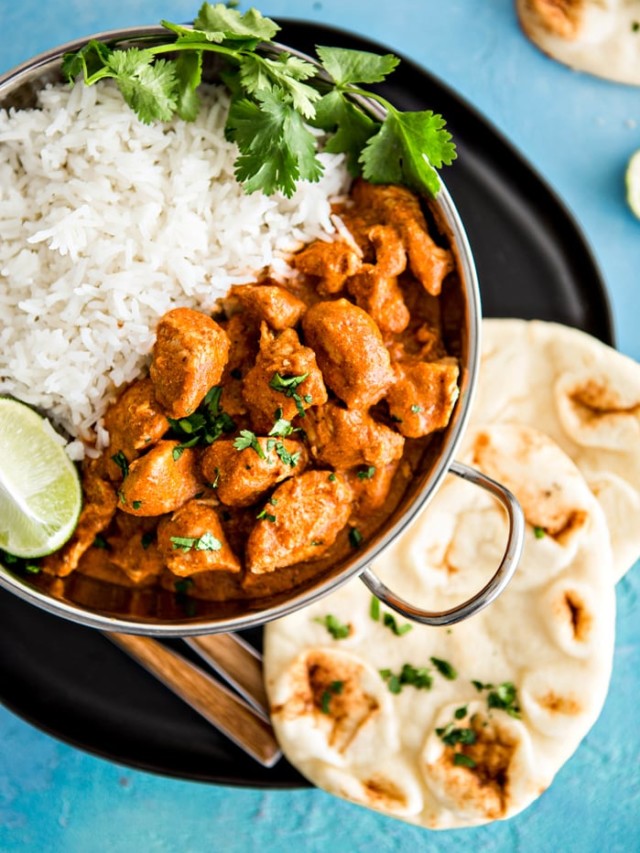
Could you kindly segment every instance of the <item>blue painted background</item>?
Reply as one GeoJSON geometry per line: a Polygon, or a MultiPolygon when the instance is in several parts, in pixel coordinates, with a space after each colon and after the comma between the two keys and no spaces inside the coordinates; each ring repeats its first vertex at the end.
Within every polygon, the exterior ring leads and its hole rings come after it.
{"type": "MultiPolygon", "coordinates": [[[[54,741],[0,707],[0,851],[167,853],[200,853],[206,851],[358,850],[501,851],[640,851],[640,645],[635,614],[640,596],[640,572],[637,567],[618,587],[618,635],[611,691],[602,716],[571,761],[559,773],[551,789],[527,811],[506,823],[472,830],[431,834],[347,804],[316,790],[275,792],[215,787],[164,779],[109,764],[54,741]]],[[[396,49],[435,73],[475,105],[517,145],[566,202],[587,234],[608,283],[620,349],[640,360],[640,224],[625,207],[623,177],[627,158],[640,144],[640,90],[579,75],[547,59],[523,39],[510,0],[273,0],[259,4],[265,14],[315,20],[353,30],[396,49]]],[[[193,18],[198,4],[181,0],[68,0],[64,3],[0,0],[0,73],[37,53],[70,39],[108,28],[193,18]]]]}

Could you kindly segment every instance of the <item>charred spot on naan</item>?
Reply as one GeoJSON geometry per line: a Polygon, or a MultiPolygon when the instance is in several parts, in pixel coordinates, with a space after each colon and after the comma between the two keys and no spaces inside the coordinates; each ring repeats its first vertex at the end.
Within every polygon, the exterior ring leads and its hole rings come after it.
{"type": "Polygon", "coordinates": [[[582,706],[578,700],[572,696],[564,696],[553,691],[554,690],[550,690],[543,695],[535,698],[539,705],[552,713],[572,716],[582,713],[582,706]]]}
{"type": "Polygon", "coordinates": [[[531,13],[536,15],[538,24],[549,34],[568,40],[574,39],[579,33],[584,7],[584,0],[527,0],[526,5],[531,13]]]}
{"type": "Polygon", "coordinates": [[[319,722],[326,720],[330,727],[327,737],[329,745],[341,753],[345,752],[361,729],[377,715],[380,709],[380,702],[361,685],[364,666],[345,656],[328,653],[320,649],[310,651],[300,659],[292,680],[293,691],[285,703],[277,704],[270,709],[273,718],[293,719],[306,715],[314,715],[319,722]]]}
{"type": "Polygon", "coordinates": [[[555,383],[554,392],[558,416],[567,433],[580,445],[618,450],[635,445],[640,437],[640,399],[634,387],[627,382],[624,388],[604,376],[585,374],[562,374],[555,383]]]}

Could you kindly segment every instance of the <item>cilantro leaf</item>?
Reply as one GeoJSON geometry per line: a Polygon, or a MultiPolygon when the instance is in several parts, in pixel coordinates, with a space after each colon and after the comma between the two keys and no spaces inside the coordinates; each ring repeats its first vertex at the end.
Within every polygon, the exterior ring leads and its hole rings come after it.
{"type": "Polygon", "coordinates": [[[193,549],[197,551],[216,551],[221,550],[222,544],[211,532],[205,532],[201,537],[182,537],[172,536],[170,539],[173,548],[188,552],[193,549]]]}
{"type": "Polygon", "coordinates": [[[241,451],[250,448],[254,450],[262,460],[267,458],[254,432],[244,429],[240,431],[240,435],[233,441],[233,446],[237,451],[241,451]]]}
{"type": "Polygon", "coordinates": [[[255,54],[248,54],[242,58],[239,73],[243,88],[250,94],[278,88],[288,96],[296,109],[307,119],[313,118],[315,111],[313,103],[321,97],[319,92],[302,81],[314,76],[316,72],[314,66],[302,59],[288,54],[282,54],[276,59],[265,58],[255,54]]]}
{"type": "Polygon", "coordinates": [[[62,62],[62,73],[71,84],[79,74],[84,74],[86,80],[92,77],[106,66],[112,51],[107,45],[96,40],[92,39],[76,53],[65,53],[62,62]]]}
{"type": "Polygon", "coordinates": [[[356,176],[360,174],[359,156],[370,137],[377,131],[378,124],[339,91],[335,90],[324,95],[316,105],[316,115],[312,124],[332,134],[325,145],[325,150],[330,153],[345,153],[347,157],[347,167],[352,175],[356,176]]]}
{"type": "Polygon", "coordinates": [[[227,121],[227,128],[230,138],[238,144],[241,154],[236,161],[235,173],[238,180],[244,183],[247,192],[261,190],[269,195],[279,189],[289,198],[294,194],[297,179],[317,180],[322,172],[322,166],[315,154],[316,139],[305,126],[299,113],[283,97],[281,90],[269,91],[263,90],[255,93],[255,100],[243,99],[232,102],[227,121]]]}
{"type": "Polygon", "coordinates": [[[456,155],[450,132],[444,130],[445,121],[441,116],[430,111],[401,113],[391,107],[378,133],[370,138],[360,156],[364,178],[374,183],[403,183],[420,192],[425,187],[432,196],[436,195],[441,185],[436,169],[444,164],[450,165],[456,155]]]}
{"type": "Polygon", "coordinates": [[[312,620],[319,624],[323,625],[335,640],[346,639],[351,633],[351,625],[343,623],[335,616],[331,614],[329,614],[324,617],[319,617],[312,620]]]}
{"type": "Polygon", "coordinates": [[[192,122],[197,117],[200,106],[200,100],[196,92],[197,88],[201,81],[202,75],[202,51],[195,51],[191,52],[183,51],[178,54],[175,64],[175,68],[177,84],[176,90],[177,100],[176,110],[180,118],[192,122]]]}
{"type": "Polygon", "coordinates": [[[194,28],[210,33],[222,33],[225,39],[252,39],[268,41],[272,40],[280,28],[273,20],[265,17],[257,10],[252,8],[243,14],[223,3],[213,4],[205,2],[200,9],[194,21],[194,28]]]}
{"type": "Polygon", "coordinates": [[[350,83],[361,83],[368,84],[380,82],[398,66],[400,59],[392,54],[380,55],[365,51],[323,46],[316,46],[316,52],[324,68],[338,86],[343,86],[350,83]]]}
{"type": "Polygon", "coordinates": [[[225,34],[221,31],[209,31],[202,29],[197,29],[190,27],[173,23],[162,19],[161,25],[178,36],[176,40],[177,45],[195,44],[197,43],[208,42],[220,44],[224,41],[225,34]]]}
{"type": "Polygon", "coordinates": [[[156,119],[165,120],[171,119],[177,107],[176,90],[177,86],[176,73],[174,64],[162,59],[156,60],[152,66],[154,55],[148,50],[132,48],[125,51],[114,51],[108,56],[107,64],[113,75],[127,104],[134,110],[142,122],[150,124],[156,119]]]}

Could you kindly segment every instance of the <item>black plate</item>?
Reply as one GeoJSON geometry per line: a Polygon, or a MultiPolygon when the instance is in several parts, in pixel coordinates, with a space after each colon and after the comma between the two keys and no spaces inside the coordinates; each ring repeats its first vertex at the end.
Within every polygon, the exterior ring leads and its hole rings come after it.
{"type": "MultiPolygon", "coordinates": [[[[308,784],[284,759],[271,771],[260,767],[95,631],[68,623],[35,608],[0,590],[0,700],[25,719],[64,741],[112,760],[146,770],[203,781],[254,786],[293,787],[308,784]]],[[[512,148],[476,111],[425,71],[405,59],[394,74],[392,83],[379,89],[392,103],[405,110],[432,109],[444,115],[457,143],[460,157],[444,176],[465,225],[476,260],[485,316],[504,316],[552,320],[580,328],[611,344],[614,338],[604,284],[585,241],[560,201],[512,148]]],[[[311,54],[317,42],[386,53],[382,46],[327,27],[299,22],[285,22],[279,40],[311,54]]],[[[250,640],[260,643],[260,632],[251,632],[250,640]]]]}

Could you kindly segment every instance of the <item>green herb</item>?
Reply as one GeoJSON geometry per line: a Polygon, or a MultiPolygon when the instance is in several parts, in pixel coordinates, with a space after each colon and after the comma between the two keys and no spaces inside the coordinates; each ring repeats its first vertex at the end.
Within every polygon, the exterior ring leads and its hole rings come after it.
{"type": "Polygon", "coordinates": [[[472,769],[476,767],[477,763],[474,759],[462,752],[455,752],[453,758],[453,764],[456,766],[464,766],[472,769]]]}
{"type": "Polygon", "coordinates": [[[312,540],[310,544],[313,547],[318,547],[324,544],[323,541],[319,540],[312,540]]]}
{"type": "Polygon", "coordinates": [[[375,466],[369,466],[368,468],[358,471],[357,474],[358,479],[363,480],[367,480],[372,478],[375,474],[376,470],[375,466]]]}
{"type": "Polygon", "coordinates": [[[15,555],[0,549],[0,562],[3,562],[6,566],[10,566],[17,571],[23,571],[29,574],[39,574],[41,571],[40,565],[31,559],[21,558],[15,555]]]}
{"type": "Polygon", "coordinates": [[[460,707],[455,710],[454,714],[454,718],[457,720],[463,719],[467,714],[468,710],[468,706],[465,705],[460,707]]]}
{"type": "Polygon", "coordinates": [[[121,449],[118,452],[111,456],[112,461],[119,467],[121,471],[124,479],[126,478],[129,472],[129,464],[127,459],[125,455],[121,449]]]}
{"type": "Polygon", "coordinates": [[[400,626],[398,625],[395,617],[389,613],[385,613],[383,617],[383,625],[388,628],[397,636],[402,636],[410,631],[413,627],[410,623],[406,623],[400,626]]]}
{"type": "Polygon", "coordinates": [[[388,688],[391,692],[396,694],[401,692],[403,686],[408,685],[412,686],[417,689],[430,689],[433,681],[428,669],[423,667],[417,668],[405,662],[399,674],[394,674],[390,669],[384,669],[379,671],[380,675],[387,683],[388,688]]]}
{"type": "Polygon", "coordinates": [[[506,713],[515,718],[520,718],[521,714],[521,710],[518,701],[516,686],[511,682],[503,682],[488,694],[487,699],[487,704],[490,709],[497,709],[504,710],[506,713]]]}
{"type": "Polygon", "coordinates": [[[193,549],[197,551],[219,551],[222,547],[222,543],[209,532],[205,532],[202,536],[194,538],[190,537],[169,537],[174,549],[179,549],[185,552],[188,552],[193,549]]]}
{"type": "Polygon", "coordinates": [[[634,33],[639,31],[640,29],[640,23],[636,21],[633,21],[631,25],[631,29],[634,33]]]}
{"type": "Polygon", "coordinates": [[[536,539],[541,539],[545,537],[546,533],[543,527],[535,526],[533,529],[534,535],[536,539]]]}
{"type": "Polygon", "coordinates": [[[126,505],[126,498],[122,490],[117,490],[117,495],[120,501],[123,505],[126,505]]]}
{"type": "Polygon", "coordinates": [[[152,532],[147,532],[142,535],[141,542],[143,549],[146,550],[154,542],[155,538],[155,534],[152,532]]]}
{"type": "Polygon", "coordinates": [[[300,451],[291,454],[286,448],[282,442],[276,442],[275,449],[276,453],[283,463],[287,464],[291,467],[295,467],[297,465],[301,455],[300,451]]]}
{"type": "Polygon", "coordinates": [[[276,372],[270,381],[269,386],[273,389],[283,394],[287,397],[293,399],[300,417],[305,417],[305,412],[302,404],[303,400],[309,404],[312,402],[312,397],[308,394],[302,398],[297,392],[298,386],[307,379],[310,373],[285,377],[276,372]]]}
{"type": "Polygon", "coordinates": [[[350,529],[349,534],[349,541],[352,548],[357,549],[360,545],[362,541],[363,537],[359,530],[355,527],[350,529]]]}
{"type": "Polygon", "coordinates": [[[455,727],[453,723],[449,723],[444,727],[436,728],[436,733],[447,746],[454,746],[458,744],[466,744],[471,745],[477,742],[477,734],[473,729],[465,727],[463,728],[455,727]]]}
{"type": "Polygon", "coordinates": [[[415,404],[411,406],[411,412],[414,413],[418,413],[422,411],[422,407],[419,405],[415,404]]]}
{"type": "Polygon", "coordinates": [[[330,614],[329,614],[324,617],[315,618],[314,621],[324,626],[331,635],[336,640],[347,638],[351,632],[351,627],[349,624],[341,623],[338,618],[330,614]]]}
{"type": "Polygon", "coordinates": [[[145,123],[170,120],[175,114],[188,121],[194,120],[201,106],[197,91],[202,79],[203,58],[206,53],[216,53],[227,63],[222,75],[233,96],[226,126],[226,136],[237,143],[240,152],[235,164],[235,175],[249,193],[258,190],[270,194],[278,190],[291,197],[297,180],[318,181],[324,170],[317,156],[318,139],[307,126],[309,122],[329,134],[325,150],[346,153],[349,170],[376,183],[403,183],[435,196],[441,186],[435,170],[451,162],[457,155],[441,116],[430,111],[402,113],[378,94],[362,87],[384,81],[399,63],[398,57],[333,47],[317,47],[317,56],[328,79],[311,64],[287,51],[274,58],[257,53],[258,45],[272,42],[280,27],[253,8],[242,14],[228,5],[204,3],[190,28],[163,20],[169,38],[161,44],[123,48],[92,40],[77,53],[65,53],[62,71],[71,82],[80,74],[87,85],[112,77],[127,103],[145,123]],[[375,99],[387,111],[382,123],[365,112],[357,99],[363,96],[375,99]]]}
{"type": "Polygon", "coordinates": [[[174,587],[177,593],[181,595],[185,595],[195,586],[194,581],[190,578],[184,578],[176,581],[175,580],[174,587]]]}
{"type": "Polygon", "coordinates": [[[277,419],[268,434],[270,436],[286,437],[295,431],[290,421],[282,417],[282,409],[277,409],[277,419]]]}
{"type": "Polygon", "coordinates": [[[213,386],[207,393],[195,412],[187,417],[178,419],[168,419],[174,438],[185,439],[173,449],[172,453],[174,460],[178,460],[186,448],[210,445],[224,434],[232,433],[236,427],[235,423],[231,417],[222,410],[220,403],[222,391],[222,386],[213,386]]]}
{"type": "Polygon", "coordinates": [[[8,552],[0,550],[0,559],[7,565],[14,565],[20,563],[20,558],[8,552]]]}
{"type": "Polygon", "coordinates": [[[321,698],[321,712],[325,714],[330,714],[330,703],[333,696],[341,694],[345,683],[341,681],[335,681],[330,684],[328,689],[323,691],[321,698]]]}
{"type": "Polygon", "coordinates": [[[93,543],[93,547],[106,550],[109,546],[105,538],[99,534],[95,536],[93,543]]]}
{"type": "Polygon", "coordinates": [[[132,503],[132,507],[135,511],[136,510],[140,509],[142,505],[142,501],[140,500],[134,500],[132,503]]]}
{"type": "Polygon", "coordinates": [[[476,680],[472,680],[471,682],[478,692],[480,692],[485,689],[491,689],[494,685],[490,683],[484,683],[480,681],[476,680]]]}
{"type": "Polygon", "coordinates": [[[274,523],[276,522],[276,516],[272,514],[267,511],[266,506],[261,512],[256,515],[256,519],[260,520],[263,519],[269,522],[274,523]]]}
{"type": "Polygon", "coordinates": [[[370,616],[374,621],[379,621],[380,617],[380,601],[376,597],[372,595],[370,605],[370,616]]]}
{"type": "Polygon", "coordinates": [[[337,478],[335,473],[333,472],[329,474],[328,479],[329,482],[335,482],[337,478]]]}
{"type": "Polygon", "coordinates": [[[236,450],[241,451],[250,448],[254,450],[262,460],[266,460],[266,456],[255,434],[251,431],[245,429],[240,431],[240,435],[234,440],[233,445],[236,450]]]}
{"type": "Polygon", "coordinates": [[[215,467],[214,470],[215,475],[214,479],[210,484],[212,489],[216,489],[218,487],[220,476],[220,471],[218,467],[215,467]]]}
{"type": "Polygon", "coordinates": [[[30,574],[38,574],[42,571],[38,564],[34,563],[26,562],[23,568],[26,572],[30,574]]]}
{"type": "Polygon", "coordinates": [[[442,676],[449,680],[455,680],[457,677],[457,672],[451,664],[446,661],[432,656],[430,659],[434,666],[442,676]]]}

